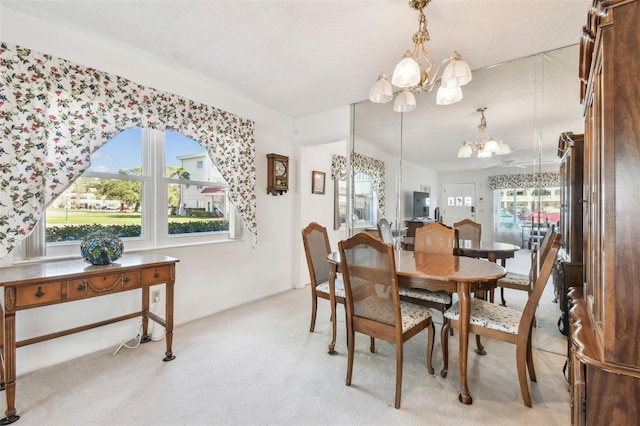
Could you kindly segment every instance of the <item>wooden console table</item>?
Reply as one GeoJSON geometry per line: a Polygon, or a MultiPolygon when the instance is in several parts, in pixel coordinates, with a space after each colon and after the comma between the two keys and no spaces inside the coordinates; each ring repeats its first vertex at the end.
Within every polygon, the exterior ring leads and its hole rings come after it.
{"type": "Polygon", "coordinates": [[[4,287],[4,298],[0,306],[0,330],[3,349],[4,368],[0,370],[0,389],[6,389],[7,410],[5,412],[6,417],[0,420],[0,424],[11,424],[19,419],[15,406],[16,378],[16,348],[87,330],[109,324],[137,317],[142,317],[142,343],[152,340],[148,333],[148,320],[152,320],[166,329],[166,349],[164,361],[172,361],[175,357],[172,352],[173,310],[175,274],[175,265],[179,259],[153,253],[125,254],[115,263],[107,265],[90,265],[81,259],[66,261],[48,262],[16,266],[0,269],[0,286],[4,287]],[[81,300],[136,289],[142,289],[142,310],[125,315],[86,325],[16,342],[16,311],[81,300]],[[158,284],[166,284],[166,320],[149,311],[149,287],[158,284]]]}

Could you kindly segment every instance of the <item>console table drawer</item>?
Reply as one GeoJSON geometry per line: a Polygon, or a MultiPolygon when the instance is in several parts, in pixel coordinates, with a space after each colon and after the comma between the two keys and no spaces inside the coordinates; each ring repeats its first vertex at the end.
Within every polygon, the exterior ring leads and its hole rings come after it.
{"type": "Polygon", "coordinates": [[[67,299],[75,299],[89,297],[121,291],[135,288],[139,286],[138,274],[134,271],[120,274],[112,274],[95,277],[72,280],[67,282],[67,299]]]}
{"type": "Polygon", "coordinates": [[[19,308],[27,306],[44,304],[59,301],[62,297],[62,282],[51,282],[53,283],[40,284],[23,287],[18,287],[16,293],[16,308],[19,308]]]}
{"type": "Polygon", "coordinates": [[[163,283],[171,281],[171,266],[158,266],[160,267],[147,268],[142,270],[142,282],[146,285],[150,285],[163,283]]]}

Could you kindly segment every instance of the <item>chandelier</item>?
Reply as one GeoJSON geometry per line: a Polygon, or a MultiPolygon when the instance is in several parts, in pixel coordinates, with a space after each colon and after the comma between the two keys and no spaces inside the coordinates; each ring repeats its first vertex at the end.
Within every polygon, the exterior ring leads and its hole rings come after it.
{"type": "Polygon", "coordinates": [[[501,155],[507,154],[511,152],[511,148],[503,140],[496,141],[487,134],[486,131],[487,124],[484,114],[488,107],[481,107],[476,110],[481,113],[481,120],[479,126],[478,125],[479,132],[474,141],[474,142],[465,141],[458,151],[457,158],[466,158],[470,157],[475,150],[478,158],[488,158],[492,156],[492,154],[501,155]]]}
{"type": "Polygon", "coordinates": [[[408,112],[416,109],[416,101],[414,95],[422,91],[431,91],[439,81],[436,104],[441,105],[448,105],[460,101],[463,97],[461,87],[471,81],[472,77],[469,65],[461,59],[460,53],[455,52],[438,66],[434,74],[430,75],[434,60],[432,54],[426,50],[425,44],[430,38],[427,28],[427,21],[422,9],[429,4],[431,0],[410,0],[409,4],[411,8],[419,11],[419,28],[412,38],[414,44],[413,51],[407,51],[402,59],[396,66],[389,82],[389,75],[385,73],[380,74],[377,81],[372,87],[369,94],[369,101],[376,103],[385,103],[391,101],[393,97],[392,85],[401,89],[394,102],[394,112],[408,112]],[[441,76],[437,76],[442,66],[445,66],[441,76]]]}

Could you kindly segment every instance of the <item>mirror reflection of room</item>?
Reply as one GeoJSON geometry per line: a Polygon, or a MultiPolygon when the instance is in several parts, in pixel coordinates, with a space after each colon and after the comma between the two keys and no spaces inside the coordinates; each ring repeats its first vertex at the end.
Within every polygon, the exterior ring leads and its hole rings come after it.
{"type": "MultiPolygon", "coordinates": [[[[410,222],[420,220],[426,223],[436,220],[449,225],[466,218],[483,224],[483,237],[526,247],[537,230],[558,223],[561,191],[557,179],[558,158],[556,153],[559,134],[568,131],[579,133],[584,125],[575,78],[579,54],[577,44],[567,47],[516,60],[488,68],[473,71],[474,80],[465,86],[464,99],[454,105],[436,106],[434,92],[417,94],[418,106],[414,111],[398,114],[386,105],[365,101],[355,105],[353,119],[353,150],[384,161],[386,169],[385,216],[393,225],[396,232],[407,232],[410,222]],[[463,143],[474,141],[479,131],[479,107],[485,107],[486,127],[484,131],[498,142],[503,142],[511,148],[508,154],[484,157],[475,152],[468,158],[459,158],[457,154],[463,143]],[[425,196],[418,195],[425,187],[429,183],[429,206],[423,203],[425,196]]],[[[357,232],[358,226],[353,222],[353,232],[357,232]]]]}

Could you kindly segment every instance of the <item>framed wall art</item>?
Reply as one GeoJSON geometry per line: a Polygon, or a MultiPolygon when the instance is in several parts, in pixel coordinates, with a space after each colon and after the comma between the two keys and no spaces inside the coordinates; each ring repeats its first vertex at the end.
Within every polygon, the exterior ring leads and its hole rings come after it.
{"type": "Polygon", "coordinates": [[[325,180],[326,176],[325,172],[316,171],[312,171],[312,194],[325,194],[325,180]]]}

